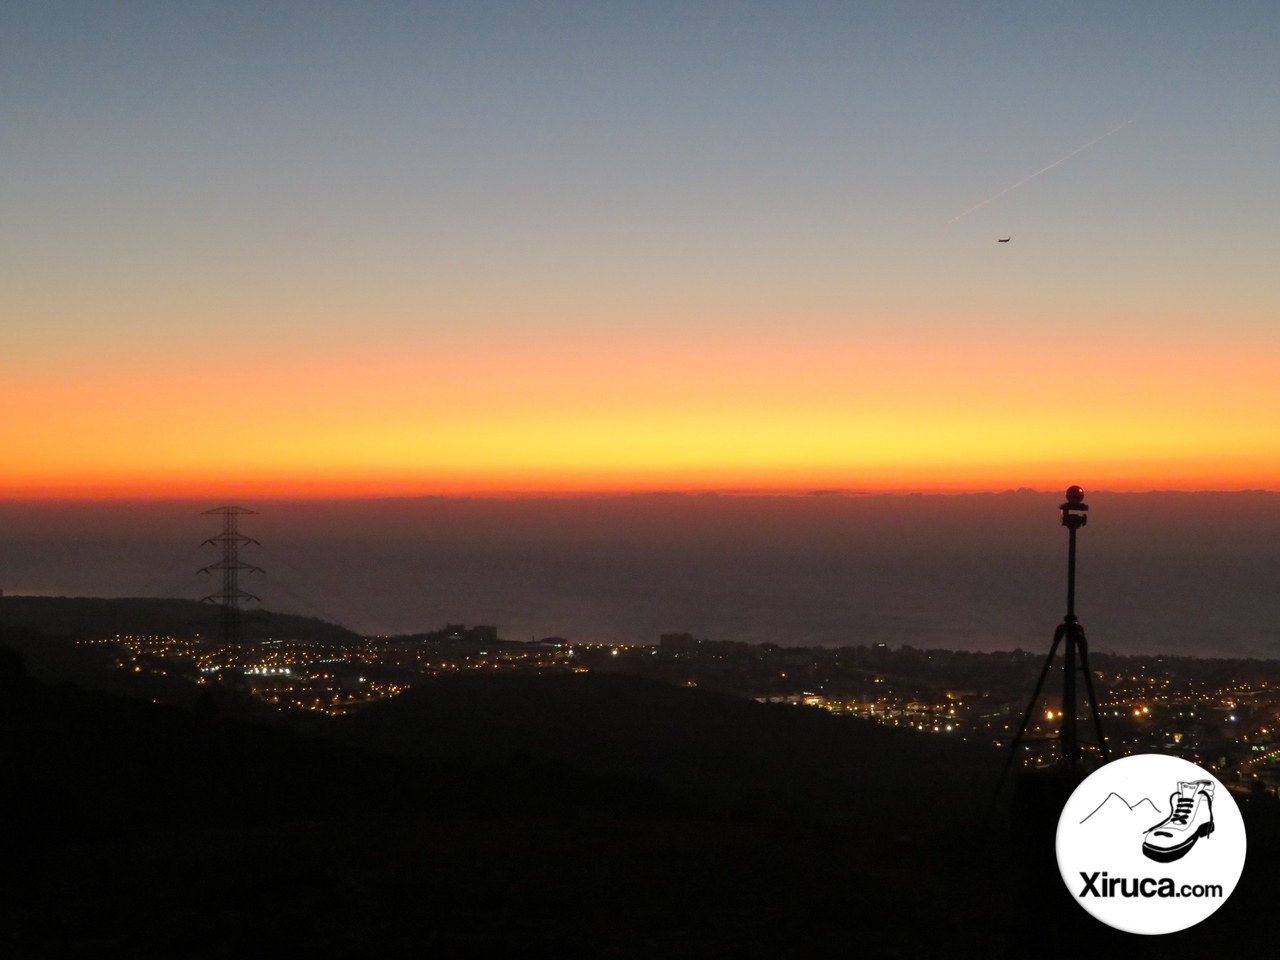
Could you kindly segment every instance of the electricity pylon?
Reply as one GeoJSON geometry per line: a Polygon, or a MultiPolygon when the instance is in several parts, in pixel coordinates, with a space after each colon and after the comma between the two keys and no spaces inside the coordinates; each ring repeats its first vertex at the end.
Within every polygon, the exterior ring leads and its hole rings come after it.
{"type": "Polygon", "coordinates": [[[239,547],[245,544],[259,545],[257,541],[240,533],[238,529],[238,516],[257,512],[237,506],[225,506],[205,511],[203,515],[220,515],[223,519],[223,532],[203,542],[221,546],[222,558],[219,562],[202,568],[199,573],[222,572],[222,590],[203,598],[203,602],[220,603],[220,614],[217,621],[221,646],[233,660],[237,657],[244,642],[242,601],[251,600],[260,602],[260,598],[239,589],[239,572],[263,572],[260,568],[239,560],[239,547]]]}

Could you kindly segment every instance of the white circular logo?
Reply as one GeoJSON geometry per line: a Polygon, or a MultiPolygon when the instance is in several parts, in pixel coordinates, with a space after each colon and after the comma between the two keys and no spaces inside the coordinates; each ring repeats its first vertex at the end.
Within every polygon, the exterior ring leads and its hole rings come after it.
{"type": "Polygon", "coordinates": [[[1057,861],[1064,881],[1078,903],[1096,918],[1113,927],[1137,934],[1164,934],[1188,928],[1216,911],[1235,888],[1243,868],[1246,850],[1245,826],[1234,799],[1223,785],[1203,768],[1179,758],[1158,754],[1131,755],[1106,764],[1082,782],[1072,793],[1059,819],[1056,838],[1057,861]]]}

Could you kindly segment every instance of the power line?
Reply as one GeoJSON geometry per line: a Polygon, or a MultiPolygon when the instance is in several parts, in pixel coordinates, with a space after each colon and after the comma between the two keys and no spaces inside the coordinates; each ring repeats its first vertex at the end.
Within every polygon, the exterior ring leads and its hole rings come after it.
{"type": "MultiPolygon", "coordinates": [[[[394,633],[382,619],[372,614],[368,609],[353,601],[341,591],[319,581],[299,568],[276,551],[263,547],[264,553],[269,555],[272,560],[288,569],[322,595],[329,595],[336,598],[352,612],[366,620],[379,626],[388,634],[394,633]]],[[[340,622],[335,618],[331,618],[336,622],[340,622]]]]}

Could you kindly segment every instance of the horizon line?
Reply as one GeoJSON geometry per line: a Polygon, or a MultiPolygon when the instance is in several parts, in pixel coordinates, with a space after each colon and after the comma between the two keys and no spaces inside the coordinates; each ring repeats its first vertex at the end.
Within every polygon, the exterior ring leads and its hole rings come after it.
{"type": "MultiPolygon", "coordinates": [[[[855,647],[876,647],[880,642],[890,651],[908,649],[925,652],[974,653],[985,655],[1015,655],[1041,657],[1043,651],[1016,646],[1012,648],[983,649],[919,646],[904,642],[870,641],[859,643],[800,643],[792,644],[773,641],[759,641],[703,638],[695,637],[698,642],[714,643],[743,643],[749,646],[771,645],[791,649],[803,648],[828,650],[855,647]]],[[[164,596],[86,596],[62,594],[0,592],[0,603],[10,599],[39,600],[168,601],[204,604],[204,600],[188,597],[164,596]]],[[[1157,650],[1142,652],[1123,652],[1114,649],[1094,651],[1095,655],[1120,658],[1151,658],[1180,660],[1280,662],[1280,657],[1238,656],[1206,656],[1157,650]]],[[[313,615],[257,607],[252,612],[314,620],[343,629],[364,639],[392,639],[436,632],[430,629],[409,633],[365,633],[340,622],[313,615]]],[[[565,637],[557,637],[572,645],[626,647],[657,647],[654,642],[573,640],[565,637]]],[[[498,642],[519,644],[543,642],[553,637],[542,637],[529,641],[498,636],[498,642]]],[[[501,625],[488,624],[500,630],[501,625]]],[[[689,631],[668,631],[674,633],[689,631]]]]}
{"type": "MultiPolygon", "coordinates": [[[[1047,488],[1023,485],[1016,487],[809,487],[805,486],[767,487],[665,487],[550,489],[525,488],[456,490],[428,492],[375,492],[303,491],[288,493],[245,490],[237,492],[115,492],[111,491],[0,493],[0,504],[45,503],[101,503],[241,501],[268,502],[343,502],[407,500],[539,500],[618,499],[646,497],[712,497],[821,499],[829,498],[1002,496],[1007,495],[1066,495],[1047,488]]],[[[1174,486],[1141,488],[1086,487],[1086,496],[1139,496],[1159,494],[1203,495],[1280,494],[1280,488],[1233,486],[1195,487],[1174,486]]]]}

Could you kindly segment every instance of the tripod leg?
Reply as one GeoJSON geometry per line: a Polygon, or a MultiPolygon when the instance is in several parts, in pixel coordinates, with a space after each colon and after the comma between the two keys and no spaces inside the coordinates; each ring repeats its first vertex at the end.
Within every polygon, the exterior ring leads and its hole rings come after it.
{"type": "Polygon", "coordinates": [[[1031,699],[1025,711],[1018,731],[1011,743],[1005,762],[995,788],[991,802],[983,819],[981,832],[985,832],[986,825],[997,804],[1002,789],[1028,724],[1056,655],[1057,650],[1066,633],[1066,623],[1056,629],[1052,645],[1034,689],[1031,699]]]}
{"type": "Polygon", "coordinates": [[[1098,742],[1099,750],[1104,764],[1109,758],[1109,751],[1103,734],[1099,711],[1094,691],[1092,673],[1088,663],[1087,652],[1087,643],[1083,629],[1078,623],[1072,625],[1077,637],[1077,644],[1080,656],[1081,667],[1084,673],[1086,691],[1088,696],[1098,742]]]}
{"type": "Polygon", "coordinates": [[[1051,648],[1022,719],[1020,727],[1011,744],[1011,755],[1015,753],[1025,732],[1034,709],[1054,660],[1058,648],[1066,633],[1066,624],[1060,624],[1056,630],[1051,648]]]}

